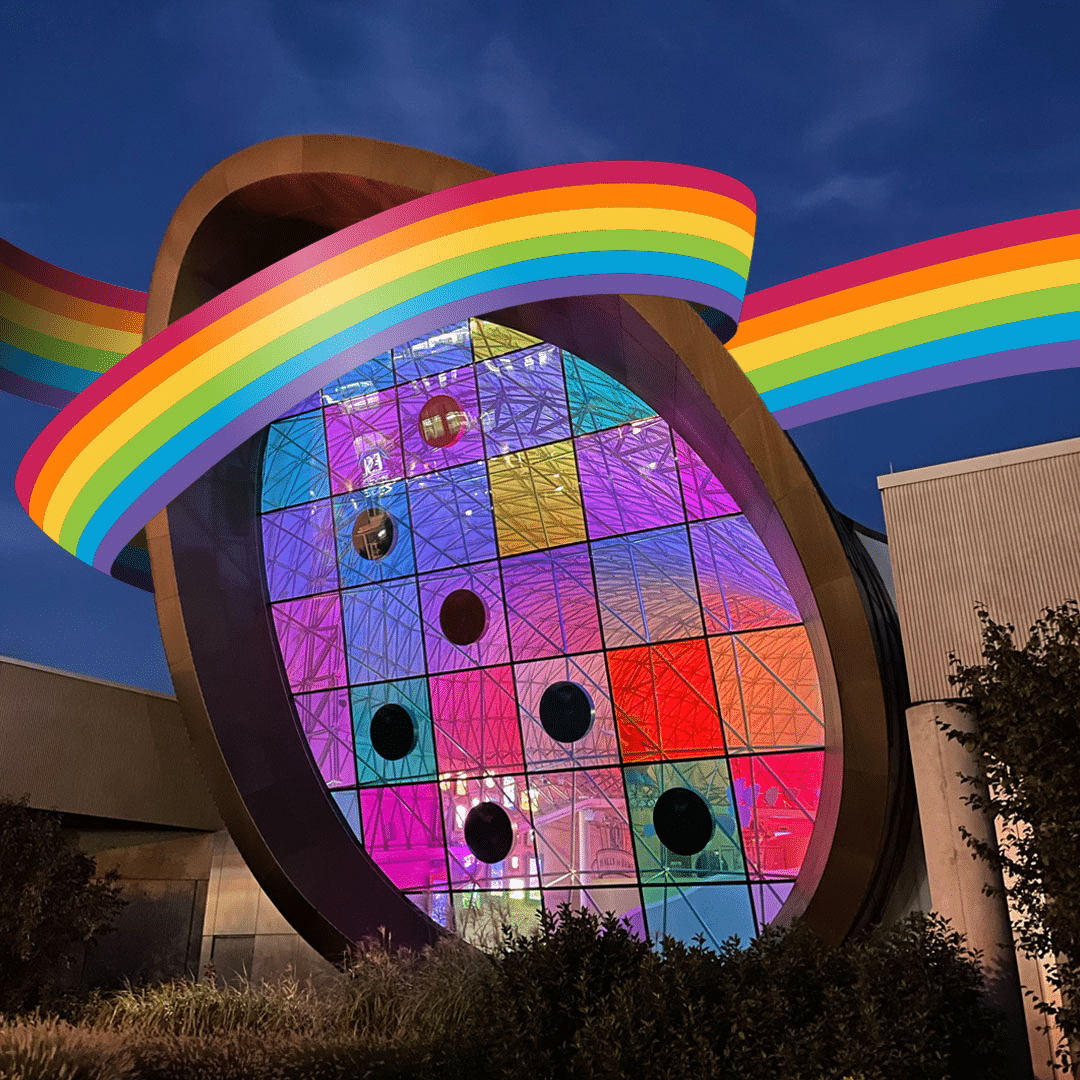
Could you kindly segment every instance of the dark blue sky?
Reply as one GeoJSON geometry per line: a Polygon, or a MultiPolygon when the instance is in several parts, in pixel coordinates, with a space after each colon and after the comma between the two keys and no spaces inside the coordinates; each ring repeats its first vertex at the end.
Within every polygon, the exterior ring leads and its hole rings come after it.
{"type": "MultiPolygon", "coordinates": [[[[498,170],[598,157],[667,159],[715,168],[748,183],[759,199],[759,222],[750,289],[907,243],[997,221],[1080,206],[1080,15],[1075,4],[919,2],[667,2],[423,3],[241,0],[39,2],[1,4],[0,235],[39,256],[82,273],[145,290],[164,226],[188,187],[223,156],[261,139],[311,130],[363,134],[438,150],[498,170]]],[[[10,478],[21,452],[50,414],[0,395],[0,653],[160,689],[169,689],[150,598],[90,571],[36,534],[11,494],[10,478]]],[[[1063,372],[928,396],[797,429],[793,435],[839,508],[879,528],[883,522],[873,478],[877,473],[1080,434],[1080,372],[1063,372]]]]}

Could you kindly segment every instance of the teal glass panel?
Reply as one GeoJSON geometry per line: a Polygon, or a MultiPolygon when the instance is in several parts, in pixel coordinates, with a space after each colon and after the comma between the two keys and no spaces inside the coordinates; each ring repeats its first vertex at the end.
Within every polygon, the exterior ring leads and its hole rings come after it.
{"type": "Polygon", "coordinates": [[[350,689],[356,752],[357,783],[362,786],[402,783],[435,778],[437,772],[435,748],[432,729],[430,698],[426,678],[417,678],[356,687],[350,689]],[[410,714],[416,733],[416,744],[410,752],[398,760],[388,760],[377,753],[372,745],[370,737],[371,720],[378,709],[387,704],[399,705],[410,714]]]}
{"type": "Polygon", "coordinates": [[[656,415],[655,411],[620,383],[597,368],[571,353],[564,351],[563,356],[567,390],[573,434],[578,436],[656,415]]]}
{"type": "Polygon", "coordinates": [[[325,432],[322,413],[319,411],[277,421],[269,429],[264,460],[261,507],[263,511],[279,509],[329,496],[329,484],[325,432]]]}
{"type": "Polygon", "coordinates": [[[695,883],[726,881],[745,878],[746,872],[735,811],[728,765],[724,758],[666,762],[624,769],[636,857],[642,884],[695,883]],[[711,839],[703,849],[692,855],[677,854],[665,847],[657,836],[653,821],[653,809],[661,794],[673,788],[689,788],[703,798],[712,812],[713,828],[711,839]]]}

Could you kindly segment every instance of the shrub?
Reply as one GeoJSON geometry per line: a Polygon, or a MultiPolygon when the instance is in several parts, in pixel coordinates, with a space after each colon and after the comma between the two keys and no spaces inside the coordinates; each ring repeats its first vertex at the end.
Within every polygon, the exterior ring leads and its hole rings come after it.
{"type": "Polygon", "coordinates": [[[123,903],[113,874],[96,880],[94,860],[73,848],[62,832],[60,815],[29,808],[24,801],[0,800],[0,1012],[9,1012],[39,1003],[50,990],[57,987],[83,947],[106,931],[123,903]]]}

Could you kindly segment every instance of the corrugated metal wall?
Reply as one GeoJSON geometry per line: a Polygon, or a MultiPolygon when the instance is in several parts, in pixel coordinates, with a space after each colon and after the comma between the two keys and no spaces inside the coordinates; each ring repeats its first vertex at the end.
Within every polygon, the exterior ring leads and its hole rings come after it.
{"type": "Polygon", "coordinates": [[[912,701],[940,700],[956,696],[948,681],[948,653],[953,650],[966,664],[978,661],[981,651],[979,625],[973,610],[977,601],[985,602],[993,618],[1014,624],[1020,642],[1043,608],[1080,597],[1080,438],[981,458],[879,477],[912,701]]]}

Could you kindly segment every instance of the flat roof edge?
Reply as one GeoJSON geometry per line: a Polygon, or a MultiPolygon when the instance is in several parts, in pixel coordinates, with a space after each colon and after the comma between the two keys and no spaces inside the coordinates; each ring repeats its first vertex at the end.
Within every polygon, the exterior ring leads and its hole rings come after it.
{"type": "Polygon", "coordinates": [[[1026,447],[878,476],[877,483],[879,491],[948,477],[1015,465],[1032,461],[1080,453],[1080,437],[1026,447]]]}
{"type": "Polygon", "coordinates": [[[8,664],[39,671],[50,674],[160,699],[175,702],[176,696],[135,686],[120,683],[44,665],[12,657],[0,655],[0,665],[8,664]]]}

